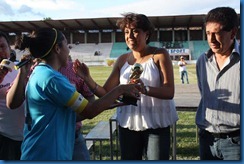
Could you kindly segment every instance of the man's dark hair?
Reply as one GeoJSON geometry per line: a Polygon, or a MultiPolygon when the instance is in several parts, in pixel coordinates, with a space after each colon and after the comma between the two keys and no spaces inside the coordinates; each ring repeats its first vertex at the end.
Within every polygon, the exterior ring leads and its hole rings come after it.
{"type": "Polygon", "coordinates": [[[219,23],[224,26],[222,30],[227,31],[229,31],[234,28],[238,28],[239,24],[238,16],[234,9],[229,7],[218,7],[209,11],[205,19],[205,24],[209,23],[207,22],[213,22],[219,23]]]}

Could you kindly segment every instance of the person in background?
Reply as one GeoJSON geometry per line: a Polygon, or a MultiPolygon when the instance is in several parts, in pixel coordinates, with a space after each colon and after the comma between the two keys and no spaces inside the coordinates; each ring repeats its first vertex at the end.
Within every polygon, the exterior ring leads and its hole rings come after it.
{"type": "MultiPolygon", "coordinates": [[[[95,97],[93,93],[90,90],[84,80],[77,76],[73,70],[73,64],[71,56],[69,54],[69,60],[67,66],[61,67],[59,70],[60,74],[61,73],[69,79],[70,83],[76,87],[77,91],[83,95],[89,102],[91,102],[95,101],[95,97]]],[[[87,150],[86,142],[81,132],[82,124],[82,123],[83,122],[80,121],[76,122],[75,141],[74,150],[72,160],[90,160],[90,156],[88,148],[87,150]]]]}
{"type": "Polygon", "coordinates": [[[16,59],[16,54],[15,50],[13,50],[11,49],[10,57],[9,60],[13,62],[18,62],[16,59]]]}
{"type": "Polygon", "coordinates": [[[201,100],[196,115],[196,123],[199,129],[200,159],[203,160],[241,160],[240,153],[240,130],[241,126],[240,117],[241,110],[240,101],[240,56],[240,46],[235,37],[237,33],[239,24],[238,21],[238,17],[234,9],[227,7],[217,7],[208,12],[205,22],[207,39],[210,49],[199,57],[197,61],[196,69],[199,89],[201,94],[201,100]]]}
{"type": "MultiPolygon", "coordinates": [[[[9,87],[16,77],[18,73],[18,71],[17,71],[12,68],[11,70],[1,66],[0,69],[0,160],[19,160],[21,155],[21,145],[23,138],[24,115],[24,105],[20,105],[17,110],[13,111],[9,110],[6,105],[6,91],[7,93],[9,87]]],[[[10,58],[10,54],[11,50],[9,41],[8,36],[4,32],[0,31],[0,61],[2,61],[10,58]]]]}
{"type": "MultiPolygon", "coordinates": [[[[75,74],[72,68],[73,68],[73,64],[69,55],[69,60],[67,66],[61,67],[59,70],[63,75],[67,77],[74,86],[76,86],[78,92],[85,96],[88,101],[93,102],[95,99],[94,95],[89,89],[82,79],[75,75],[75,74]]],[[[13,95],[19,95],[18,100],[22,100],[17,104],[21,104],[23,103],[25,98],[21,98],[24,94],[25,87],[29,77],[31,73],[34,69],[36,65],[37,65],[41,62],[41,58],[34,58],[33,61],[26,64],[18,70],[20,70],[20,71],[19,75],[23,78],[20,79],[23,79],[23,83],[18,82],[16,82],[19,85],[15,87],[18,89],[11,89],[12,85],[8,91],[13,95]],[[30,71],[28,71],[29,69],[30,67],[30,71]]],[[[76,124],[75,140],[74,151],[72,160],[90,160],[90,155],[88,150],[86,146],[86,143],[81,132],[81,121],[78,121],[76,124]]],[[[25,60],[30,57],[27,55],[23,55],[22,60],[25,60]]],[[[7,99],[7,104],[9,104],[10,99],[7,99]]],[[[12,106],[12,108],[16,108],[18,106],[12,106]]]]}
{"type": "Polygon", "coordinates": [[[21,101],[17,100],[25,97],[25,113],[24,138],[22,145],[21,160],[72,160],[75,140],[75,122],[87,118],[92,118],[105,110],[110,108],[116,101],[119,96],[125,94],[136,98],[139,93],[139,85],[135,84],[121,85],[115,88],[103,97],[91,103],[86,100],[84,96],[77,92],[75,86],[72,85],[66,77],[57,71],[62,67],[67,65],[69,53],[69,50],[66,39],[62,32],[59,31],[54,28],[41,28],[30,36],[25,36],[19,40],[20,51],[28,48],[31,55],[35,58],[40,58],[41,62],[36,66],[30,76],[25,89],[25,94],[22,98],[20,95],[12,94],[10,93],[16,93],[17,86],[25,86],[26,78],[22,79],[22,76],[17,76],[16,81],[11,88],[13,90],[7,94],[8,107],[12,108],[18,106],[21,101]]]}
{"type": "Polygon", "coordinates": [[[138,81],[141,86],[141,90],[140,101],[137,101],[137,106],[131,105],[121,106],[117,108],[117,118],[119,125],[119,136],[122,160],[142,160],[145,152],[148,160],[169,160],[170,142],[170,126],[174,124],[178,119],[178,117],[173,99],[174,95],[174,78],[172,62],[166,49],[149,46],[150,38],[154,31],[154,27],[147,17],[143,14],[129,13],[125,13],[123,18],[119,19],[117,23],[118,26],[124,33],[125,40],[128,47],[131,51],[118,57],[111,73],[107,80],[103,86],[98,86],[89,73],[89,69],[85,64],[75,60],[74,69],[78,75],[85,80],[85,81],[91,89],[96,88],[94,93],[100,97],[109,92],[116,87],[120,85],[131,83],[130,76],[132,67],[136,63],[142,64],[143,71],[138,81]]]}
{"type": "Polygon", "coordinates": [[[187,62],[185,61],[183,55],[182,57],[181,55],[180,60],[178,63],[180,75],[180,78],[183,85],[184,83],[184,77],[186,80],[187,84],[189,84],[188,76],[187,67],[186,69],[187,62]]]}

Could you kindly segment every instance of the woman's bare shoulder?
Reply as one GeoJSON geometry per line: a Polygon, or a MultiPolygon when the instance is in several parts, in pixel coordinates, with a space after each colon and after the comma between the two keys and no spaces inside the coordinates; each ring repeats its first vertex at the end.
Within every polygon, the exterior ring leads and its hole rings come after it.
{"type": "Polygon", "coordinates": [[[169,56],[169,55],[168,51],[164,48],[158,48],[156,47],[154,51],[153,55],[155,59],[162,59],[170,57],[169,56]]]}
{"type": "Polygon", "coordinates": [[[127,60],[130,54],[131,53],[127,53],[120,55],[116,60],[115,66],[119,67],[120,69],[122,67],[127,60]]]}
{"type": "Polygon", "coordinates": [[[155,54],[161,54],[168,55],[169,54],[167,50],[164,48],[157,48],[155,54]]]}

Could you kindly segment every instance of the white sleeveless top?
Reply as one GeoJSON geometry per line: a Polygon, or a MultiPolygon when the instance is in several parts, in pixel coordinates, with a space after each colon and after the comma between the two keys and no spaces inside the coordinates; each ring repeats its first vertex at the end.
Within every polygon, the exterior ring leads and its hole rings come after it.
{"type": "Polygon", "coordinates": [[[24,140],[23,139],[23,129],[25,120],[24,109],[24,103],[19,107],[13,110],[7,108],[6,105],[6,93],[10,86],[12,82],[13,82],[17,75],[18,71],[14,70],[11,71],[13,72],[8,72],[3,81],[0,85],[0,134],[13,140],[20,141],[24,140]]]}
{"type": "MultiPolygon", "coordinates": [[[[148,96],[141,94],[141,99],[137,101],[137,106],[130,105],[118,107],[117,110],[117,119],[121,127],[131,129],[129,130],[142,131],[148,129],[153,129],[166,127],[173,124],[178,120],[178,116],[176,111],[175,104],[173,100],[166,100],[148,96]]],[[[142,63],[143,71],[140,77],[143,82],[145,86],[160,87],[160,77],[159,70],[156,64],[154,62],[152,57],[147,62],[142,63]]],[[[129,65],[127,61],[123,66],[120,71],[120,84],[127,84],[129,81],[130,72],[132,65],[129,65]]]]}

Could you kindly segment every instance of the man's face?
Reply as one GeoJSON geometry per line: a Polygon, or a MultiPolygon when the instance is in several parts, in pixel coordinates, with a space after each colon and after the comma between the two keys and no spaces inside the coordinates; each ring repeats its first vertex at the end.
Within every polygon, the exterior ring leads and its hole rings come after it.
{"type": "Polygon", "coordinates": [[[4,59],[8,59],[10,56],[10,47],[7,42],[7,41],[4,37],[0,37],[0,61],[2,61],[4,59]]]}
{"type": "Polygon", "coordinates": [[[222,25],[218,23],[212,22],[210,22],[206,24],[206,28],[207,40],[209,45],[213,52],[219,54],[224,55],[230,53],[230,48],[233,43],[233,40],[235,35],[235,31],[234,29],[230,31],[226,31],[222,30],[222,25]]]}

